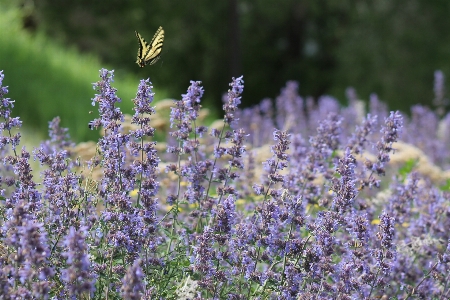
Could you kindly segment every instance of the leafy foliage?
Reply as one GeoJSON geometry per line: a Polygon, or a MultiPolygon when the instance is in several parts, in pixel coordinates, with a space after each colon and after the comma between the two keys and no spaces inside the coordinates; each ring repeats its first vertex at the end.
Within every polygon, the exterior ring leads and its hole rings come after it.
{"type": "Polygon", "coordinates": [[[286,0],[275,5],[272,0],[243,0],[221,1],[212,6],[205,0],[194,0],[189,2],[169,1],[152,1],[150,5],[144,0],[126,1],[115,1],[107,7],[100,2],[83,1],[38,0],[29,14],[37,28],[42,28],[52,36],[77,47],[83,51],[92,51],[99,54],[102,61],[145,77],[150,73],[155,84],[173,91],[172,97],[183,92],[185,83],[193,78],[202,79],[208,88],[205,95],[211,107],[219,107],[223,88],[230,77],[246,74],[246,89],[245,106],[256,104],[265,97],[278,94],[278,87],[288,80],[300,81],[302,93],[316,98],[325,94],[337,95],[341,100],[349,83],[357,86],[360,98],[365,99],[375,91],[388,102],[391,109],[401,109],[405,111],[415,103],[425,103],[431,99],[430,76],[435,69],[440,69],[446,74],[450,74],[449,40],[448,31],[450,20],[447,16],[450,3],[444,0],[413,0],[406,2],[399,0],[386,1],[382,0],[306,1],[286,0]],[[136,69],[133,60],[135,50],[134,29],[144,36],[151,36],[158,26],[163,26],[166,31],[165,47],[159,64],[152,71],[136,69]]]}

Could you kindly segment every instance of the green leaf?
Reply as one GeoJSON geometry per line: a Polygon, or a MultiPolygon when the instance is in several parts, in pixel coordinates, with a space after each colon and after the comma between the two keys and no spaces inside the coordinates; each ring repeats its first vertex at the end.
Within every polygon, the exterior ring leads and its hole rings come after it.
{"type": "Polygon", "coordinates": [[[417,159],[411,159],[407,161],[406,161],[404,165],[399,169],[398,173],[403,180],[410,174],[417,165],[418,161],[417,159]]]}
{"type": "Polygon", "coordinates": [[[439,187],[440,190],[445,191],[450,191],[450,179],[447,179],[445,184],[439,187]]]}

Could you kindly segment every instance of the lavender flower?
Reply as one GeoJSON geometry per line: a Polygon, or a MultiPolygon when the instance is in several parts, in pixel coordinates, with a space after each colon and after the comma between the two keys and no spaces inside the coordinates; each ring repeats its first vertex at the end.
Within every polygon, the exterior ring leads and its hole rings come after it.
{"type": "Polygon", "coordinates": [[[342,213],[350,209],[357,194],[357,191],[355,187],[355,175],[354,171],[355,167],[355,158],[351,155],[350,151],[351,150],[347,148],[343,157],[339,159],[338,163],[336,167],[336,171],[340,176],[340,178],[332,178],[332,189],[335,194],[333,201],[332,208],[336,210],[337,212],[342,213]]]}
{"type": "Polygon", "coordinates": [[[321,195],[321,187],[313,183],[320,173],[324,173],[325,178],[330,178],[334,175],[326,167],[329,163],[330,158],[332,154],[339,147],[339,135],[341,119],[336,114],[330,113],[327,119],[322,121],[317,129],[317,134],[310,137],[310,146],[299,136],[295,136],[294,142],[295,142],[294,154],[290,158],[292,159],[289,174],[285,177],[285,181],[282,186],[291,190],[291,194],[297,197],[301,195],[304,205],[317,202],[317,198],[321,195]]]}
{"type": "Polygon", "coordinates": [[[214,260],[215,262],[215,251],[212,247],[215,239],[214,238],[212,229],[206,226],[203,231],[203,233],[196,238],[197,243],[193,248],[191,259],[192,266],[194,271],[204,276],[201,281],[200,284],[208,286],[208,281],[214,274],[216,270],[214,260]]]}
{"type": "Polygon", "coordinates": [[[356,91],[353,87],[348,87],[347,89],[346,87],[345,93],[350,105],[355,103],[358,99],[358,97],[356,91]]]}
{"type": "Polygon", "coordinates": [[[389,206],[389,210],[396,221],[400,224],[410,220],[411,216],[411,204],[417,196],[419,187],[419,177],[418,173],[414,172],[410,174],[407,184],[399,184],[393,187],[394,193],[390,199],[389,206]]]}
{"type": "Polygon", "coordinates": [[[269,181],[265,183],[268,184],[268,189],[270,189],[272,184],[280,183],[284,181],[284,176],[280,174],[280,171],[284,169],[288,166],[287,162],[288,158],[287,152],[290,143],[289,138],[290,135],[284,131],[275,130],[273,133],[274,140],[277,141],[277,144],[271,147],[271,152],[273,153],[273,157],[266,160],[263,164],[264,168],[267,173],[267,177],[269,181]]]}
{"type": "Polygon", "coordinates": [[[136,300],[140,300],[144,291],[144,281],[143,283],[144,274],[140,266],[142,260],[136,259],[133,265],[128,268],[125,276],[122,281],[123,283],[121,290],[121,296],[125,299],[136,300]]]}
{"type": "Polygon", "coordinates": [[[231,231],[233,226],[236,221],[235,202],[233,195],[229,195],[223,202],[223,203],[218,205],[216,216],[216,225],[214,230],[217,232],[228,233],[231,231]]]}
{"type": "Polygon", "coordinates": [[[0,103],[1,101],[0,110],[0,117],[2,117],[5,122],[0,123],[0,128],[3,133],[4,130],[8,131],[8,136],[2,135],[0,141],[0,149],[4,149],[7,144],[11,144],[14,153],[16,148],[19,145],[21,136],[20,133],[12,134],[11,130],[14,128],[19,128],[23,125],[19,117],[11,118],[11,110],[14,106],[14,101],[10,100],[10,98],[5,98],[5,96],[8,92],[8,87],[2,85],[4,77],[3,71],[0,71],[0,103]]]}
{"type": "Polygon", "coordinates": [[[340,124],[342,120],[339,116],[331,112],[326,119],[322,121],[317,129],[317,135],[310,138],[311,149],[312,148],[308,154],[313,169],[319,172],[324,172],[327,159],[331,156],[332,152],[338,148],[339,144],[339,140],[340,124]]]}
{"type": "Polygon", "coordinates": [[[61,278],[66,284],[67,296],[74,300],[85,295],[92,296],[95,289],[94,283],[95,283],[94,275],[92,274],[88,255],[88,247],[85,240],[87,234],[85,227],[81,227],[78,231],[74,227],[70,227],[69,233],[65,238],[63,243],[65,251],[61,255],[67,259],[67,268],[62,270],[61,278]]]}
{"type": "Polygon", "coordinates": [[[6,231],[7,237],[5,240],[6,244],[16,250],[14,255],[10,256],[11,261],[2,262],[3,272],[8,273],[8,280],[9,284],[3,286],[3,290],[8,290],[8,295],[13,297],[48,299],[48,295],[52,286],[51,278],[55,273],[49,262],[50,250],[47,243],[47,237],[44,229],[41,223],[37,223],[33,220],[27,218],[22,206],[18,206],[15,210],[5,229],[15,223],[17,227],[6,231]]]}
{"type": "Polygon", "coordinates": [[[13,207],[21,202],[27,203],[26,204],[29,215],[34,217],[32,218],[38,218],[38,215],[43,212],[41,198],[41,193],[37,190],[36,185],[33,179],[32,170],[29,163],[30,154],[23,148],[22,151],[21,156],[7,156],[3,159],[4,163],[10,165],[17,176],[16,185],[16,189],[12,192],[11,197],[6,199],[6,207],[9,208],[13,207]],[[37,215],[33,215],[35,212],[37,215]]]}
{"type": "Polygon", "coordinates": [[[49,122],[49,132],[50,142],[54,145],[58,147],[57,149],[61,150],[68,147],[73,147],[75,143],[71,142],[69,132],[68,134],[69,129],[60,127],[60,123],[61,121],[59,117],[55,117],[52,121],[49,122]]]}
{"type": "Polygon", "coordinates": [[[337,213],[326,211],[322,212],[319,212],[316,219],[314,224],[311,224],[310,228],[314,235],[316,240],[313,246],[314,250],[319,257],[325,256],[329,256],[334,253],[333,247],[336,242],[335,238],[333,235],[338,229],[342,218],[337,213]]]}
{"type": "MultiPolygon", "coordinates": [[[[157,198],[155,198],[159,188],[159,184],[157,180],[157,169],[160,161],[157,155],[154,142],[150,142],[144,143],[143,139],[146,137],[153,137],[155,129],[150,126],[150,118],[147,116],[154,113],[154,109],[149,105],[152,103],[154,94],[149,79],[140,82],[136,96],[134,100],[135,108],[134,106],[135,113],[132,118],[132,124],[136,124],[141,127],[134,131],[130,131],[130,136],[135,138],[136,142],[131,140],[127,143],[131,153],[141,154],[141,159],[133,161],[130,172],[139,176],[140,186],[137,203],[138,207],[142,202],[143,210],[141,213],[144,217],[144,221],[148,227],[149,232],[155,231],[156,220],[157,198]]],[[[134,183],[134,179],[130,178],[130,182],[134,183]]],[[[145,236],[147,233],[144,231],[141,233],[145,236]]]]}
{"type": "Polygon", "coordinates": [[[306,127],[306,119],[304,109],[304,101],[298,94],[298,88],[299,84],[294,81],[287,82],[285,87],[281,90],[281,94],[276,99],[276,107],[277,111],[276,118],[276,127],[283,130],[288,131],[293,130],[297,131],[298,130],[306,127]]]}
{"type": "Polygon", "coordinates": [[[384,103],[380,101],[377,94],[373,93],[370,95],[369,102],[369,111],[370,115],[379,117],[378,118],[378,120],[384,120],[388,117],[389,113],[388,112],[387,105],[384,103]]]}
{"type": "Polygon", "coordinates": [[[121,99],[116,96],[116,89],[111,87],[111,82],[113,82],[113,76],[114,71],[109,71],[103,68],[100,72],[100,76],[102,80],[92,85],[99,93],[92,99],[92,104],[94,107],[95,103],[99,103],[99,108],[100,118],[96,119],[91,122],[92,128],[96,128],[101,125],[104,129],[113,133],[118,133],[120,125],[116,121],[123,121],[123,116],[119,108],[115,107],[116,103],[121,102],[121,99]]]}
{"type": "Polygon", "coordinates": [[[364,150],[365,145],[368,141],[368,136],[373,133],[375,125],[377,124],[377,116],[371,116],[369,113],[363,121],[361,125],[357,127],[355,131],[352,135],[347,144],[347,148],[350,148],[352,153],[357,154],[362,154],[364,150]]]}
{"type": "MultiPolygon", "coordinates": [[[[350,296],[355,289],[356,291],[360,284],[355,280],[355,271],[356,267],[354,262],[345,260],[342,260],[337,266],[337,272],[336,270],[338,280],[336,285],[339,297],[346,297],[343,295],[350,296]]],[[[347,298],[350,299],[352,298],[347,298]]]]}
{"type": "Polygon", "coordinates": [[[175,138],[181,143],[177,151],[180,155],[182,149],[184,153],[196,152],[198,149],[198,141],[195,137],[193,141],[189,139],[190,133],[201,133],[205,130],[202,127],[198,132],[196,127],[193,131],[193,124],[198,117],[200,107],[200,100],[203,94],[203,87],[200,86],[201,82],[199,81],[191,81],[191,84],[186,94],[182,95],[182,100],[175,103],[176,107],[171,109],[171,114],[170,118],[171,128],[176,126],[177,130],[170,133],[171,136],[175,138]]]}
{"type": "MultiPolygon", "coordinates": [[[[186,93],[182,95],[182,101],[175,101],[175,107],[171,108],[170,118],[171,128],[175,127],[177,129],[169,133],[178,142],[178,146],[169,146],[166,151],[177,155],[178,164],[168,164],[166,168],[166,172],[175,172],[178,176],[177,187],[174,187],[174,194],[169,194],[166,199],[167,203],[175,205],[177,212],[180,198],[187,200],[191,204],[196,203],[201,210],[204,205],[208,205],[206,197],[206,183],[213,164],[210,160],[206,159],[205,155],[199,148],[199,139],[207,129],[203,126],[197,126],[197,120],[201,106],[200,101],[203,94],[203,88],[200,81],[192,81],[186,93]],[[181,182],[184,178],[187,183],[187,187],[183,194],[181,187],[181,182]],[[188,157],[182,164],[182,156],[185,153],[188,157]]],[[[198,210],[192,214],[202,217],[198,210]]],[[[175,219],[177,213],[175,211],[175,219]]]]}
{"type": "Polygon", "coordinates": [[[448,99],[445,98],[445,77],[444,73],[440,70],[438,70],[434,72],[434,93],[435,97],[432,104],[436,106],[437,113],[440,117],[441,116],[445,113],[445,108],[448,104],[448,99]]]}
{"type": "Polygon", "coordinates": [[[389,250],[394,249],[395,247],[394,243],[393,243],[395,231],[395,219],[385,212],[384,211],[380,217],[380,222],[378,236],[381,242],[382,249],[383,248],[389,250]]]}
{"type": "Polygon", "coordinates": [[[200,161],[197,163],[192,162],[192,160],[188,160],[185,165],[181,167],[180,174],[182,176],[186,179],[189,184],[184,194],[184,198],[191,204],[199,201],[204,197],[205,189],[203,185],[206,177],[208,173],[212,166],[212,162],[208,160],[204,161],[200,161]]]}
{"type": "Polygon", "coordinates": [[[372,177],[372,174],[376,174],[380,176],[385,174],[385,163],[390,161],[389,153],[396,150],[392,148],[393,143],[397,141],[401,132],[403,125],[403,118],[397,110],[396,112],[391,112],[389,117],[385,119],[385,126],[381,130],[382,136],[380,141],[376,145],[378,152],[377,158],[377,162],[373,163],[366,159],[366,167],[372,172],[368,179],[364,183],[364,185],[368,185],[369,187],[374,186],[378,187],[381,181],[372,177]]]}
{"type": "Polygon", "coordinates": [[[224,120],[225,123],[231,125],[235,120],[234,112],[235,112],[238,106],[241,102],[241,95],[243,91],[244,86],[243,85],[243,76],[236,78],[232,77],[232,83],[230,83],[231,88],[228,92],[227,100],[225,104],[223,105],[223,109],[225,113],[224,120]]]}
{"type": "Polygon", "coordinates": [[[156,223],[155,214],[157,200],[153,197],[158,189],[158,184],[155,179],[156,169],[159,161],[152,143],[144,144],[142,140],[140,145],[133,140],[153,135],[153,129],[148,125],[149,119],[143,116],[144,113],[151,113],[152,109],[149,105],[153,97],[149,80],[141,82],[134,102],[136,114],[132,117],[132,122],[139,124],[140,128],[127,134],[122,133],[122,126],[123,116],[120,110],[114,105],[121,100],[115,95],[116,90],[110,86],[113,79],[113,73],[102,69],[100,77],[103,79],[94,85],[98,92],[93,102],[99,102],[100,121],[93,120],[102,125],[105,130],[105,134],[99,141],[99,148],[103,157],[102,164],[104,172],[104,177],[99,188],[99,196],[103,198],[108,208],[102,212],[101,220],[107,225],[108,233],[107,238],[109,245],[125,249],[133,261],[144,244],[152,249],[156,246],[150,234],[154,232],[156,223]],[[140,174],[139,198],[144,205],[142,210],[138,207],[132,207],[130,192],[135,189],[138,174],[140,174]],[[141,152],[141,161],[134,160],[130,162],[126,160],[127,155],[126,146],[131,148],[131,153],[135,154],[141,152]]]}
{"type": "Polygon", "coordinates": [[[370,237],[369,224],[367,213],[360,213],[356,211],[352,211],[351,214],[345,217],[346,229],[350,234],[354,238],[355,238],[357,242],[363,242],[361,246],[365,246],[365,245],[370,237]]]}
{"type": "Polygon", "coordinates": [[[156,109],[151,106],[154,96],[150,80],[141,80],[134,100],[133,130],[126,134],[122,124],[122,113],[115,105],[120,101],[111,85],[114,73],[102,70],[94,102],[99,104],[100,118],[91,123],[104,129],[95,157],[87,164],[90,172],[95,165],[104,173],[98,177],[88,175],[81,159],[74,160],[68,148],[71,143],[66,129],[59,128],[59,118],[50,122],[50,139],[33,151],[41,166],[41,181],[36,183],[29,160],[31,155],[24,149],[19,153],[8,148],[16,149],[21,136],[10,139],[12,100],[5,100],[6,88],[0,89],[0,113],[4,116],[2,144],[4,168],[1,172],[0,209],[0,298],[26,298],[53,299],[99,298],[153,299],[181,297],[185,290],[184,283],[193,282],[188,297],[215,299],[306,299],[432,298],[447,299],[449,295],[449,190],[444,173],[433,167],[431,171],[407,162],[399,171],[388,164],[396,141],[406,142],[424,150],[433,162],[444,168],[448,157],[448,140],[443,132],[434,135],[439,123],[435,113],[421,106],[414,106],[410,120],[393,111],[388,117],[384,105],[372,94],[370,114],[360,123],[363,114],[354,94],[348,108],[341,108],[335,98],[322,96],[317,107],[312,98],[300,98],[297,83],[289,82],[276,100],[277,109],[273,110],[269,99],[256,107],[242,111],[238,109],[243,88],[242,78],[233,79],[229,93],[225,97],[225,119],[221,128],[213,129],[210,136],[202,136],[207,130],[199,122],[200,100],[204,92],[199,82],[193,82],[171,113],[173,131],[167,143],[168,154],[162,159],[169,174],[159,171],[160,160],[154,141],[155,129],[150,125],[156,109]],[[266,145],[270,129],[276,142],[268,159],[262,149],[251,149],[256,145],[266,145]],[[158,206],[159,196],[166,196],[172,207],[158,206]],[[376,141],[376,158],[370,161],[369,146],[376,141]],[[379,180],[384,173],[394,176],[386,176],[382,185],[379,180]],[[362,190],[366,186],[377,186],[378,189],[362,190]],[[386,123],[376,124],[376,116],[386,123]],[[272,129],[275,123],[283,129],[272,129]]]}
{"type": "MultiPolygon", "coordinates": [[[[70,159],[70,152],[64,149],[71,144],[66,128],[59,128],[59,118],[55,118],[49,125],[49,133],[51,140],[41,143],[40,147],[34,150],[35,159],[38,159],[41,165],[48,168],[42,172],[43,183],[41,184],[44,186],[43,197],[47,202],[48,208],[45,220],[45,225],[48,231],[57,233],[61,236],[66,235],[68,229],[71,224],[75,224],[79,222],[79,217],[76,212],[79,210],[78,203],[78,199],[81,198],[79,191],[80,176],[75,174],[72,169],[75,165],[70,159]]],[[[92,204],[87,201],[85,201],[84,213],[94,213],[94,209],[92,204]]],[[[87,224],[92,224],[97,218],[93,217],[85,220],[87,224]]]]}

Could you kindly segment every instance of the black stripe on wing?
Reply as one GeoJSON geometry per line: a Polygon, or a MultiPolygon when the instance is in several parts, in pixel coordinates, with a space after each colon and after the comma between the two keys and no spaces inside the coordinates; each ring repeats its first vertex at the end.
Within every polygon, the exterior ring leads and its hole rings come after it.
{"type": "Polygon", "coordinates": [[[141,68],[148,64],[152,65],[159,59],[162,49],[164,38],[164,29],[160,26],[153,37],[151,41],[150,45],[146,42],[138,32],[135,32],[139,42],[140,46],[138,50],[137,60],[136,62],[141,68]]]}

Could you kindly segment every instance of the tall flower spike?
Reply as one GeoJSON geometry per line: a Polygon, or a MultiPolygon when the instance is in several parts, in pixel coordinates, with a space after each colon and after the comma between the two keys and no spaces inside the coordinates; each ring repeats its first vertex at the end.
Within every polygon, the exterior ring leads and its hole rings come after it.
{"type": "Polygon", "coordinates": [[[150,142],[144,141],[144,137],[153,137],[155,130],[150,124],[150,115],[154,113],[154,109],[151,105],[154,95],[151,83],[149,79],[140,81],[136,97],[133,101],[135,105],[134,109],[135,113],[132,118],[132,123],[141,127],[130,132],[130,140],[127,145],[132,155],[136,156],[140,155],[140,159],[135,159],[130,168],[130,172],[139,178],[130,181],[140,182],[138,194],[137,206],[140,210],[133,216],[135,227],[125,225],[125,227],[137,233],[136,241],[143,241],[150,251],[155,245],[152,233],[155,231],[156,224],[157,198],[155,197],[159,189],[159,183],[157,180],[157,169],[160,161],[155,148],[155,142],[150,142]]]}
{"type": "Polygon", "coordinates": [[[135,113],[133,117],[137,118],[141,115],[146,114],[154,114],[155,112],[154,108],[150,106],[154,98],[154,94],[152,90],[153,86],[149,79],[141,80],[136,94],[136,98],[133,100],[135,113]]]}
{"type": "Polygon", "coordinates": [[[0,117],[3,117],[3,122],[0,123],[0,130],[3,131],[5,130],[9,133],[6,135],[2,134],[0,137],[0,149],[4,149],[7,144],[11,144],[14,153],[16,148],[19,144],[21,135],[20,133],[12,134],[11,131],[14,128],[19,128],[22,126],[22,122],[19,117],[11,118],[11,111],[14,106],[14,101],[4,96],[8,93],[8,86],[2,86],[4,76],[3,71],[0,71],[0,117]]]}
{"type": "Polygon", "coordinates": [[[310,138],[311,150],[309,151],[310,161],[313,165],[313,170],[320,172],[326,172],[326,160],[331,156],[332,152],[338,149],[339,145],[339,137],[341,130],[340,125],[342,121],[341,117],[334,113],[329,113],[326,119],[322,120],[319,124],[316,135],[310,138]]]}
{"type": "Polygon", "coordinates": [[[123,115],[119,108],[114,106],[121,101],[116,95],[116,89],[111,87],[111,82],[113,82],[113,71],[108,71],[103,68],[100,72],[101,80],[93,85],[98,92],[93,100],[93,105],[97,101],[99,106],[100,119],[94,120],[94,124],[100,123],[105,130],[105,134],[99,141],[99,149],[103,156],[104,179],[102,181],[102,194],[106,193],[108,188],[110,192],[121,194],[123,189],[131,191],[134,187],[134,182],[128,181],[130,172],[125,172],[125,146],[129,139],[129,135],[121,134],[121,121],[123,121],[123,115]]]}
{"type": "Polygon", "coordinates": [[[71,227],[63,243],[64,247],[67,250],[62,254],[67,260],[67,268],[62,270],[62,274],[61,278],[66,284],[67,293],[70,297],[81,298],[83,296],[91,296],[95,289],[94,283],[95,281],[90,271],[90,264],[88,256],[88,248],[86,244],[85,238],[87,234],[86,232],[86,228],[82,227],[78,230],[73,227],[71,227]]]}
{"type": "MultiPolygon", "coordinates": [[[[182,100],[175,103],[175,107],[171,108],[170,119],[171,128],[175,127],[177,129],[169,134],[178,141],[181,147],[174,147],[168,148],[168,153],[190,153],[195,152],[198,148],[198,141],[189,138],[193,130],[193,123],[198,117],[200,106],[200,100],[203,94],[203,87],[200,86],[201,82],[199,81],[191,81],[191,84],[188,89],[187,93],[182,95],[182,100]]],[[[195,133],[204,133],[202,128],[199,132],[195,127],[195,133]]]]}
{"type": "MultiPolygon", "coordinates": [[[[104,136],[99,139],[98,147],[102,157],[101,163],[103,168],[104,176],[99,187],[99,195],[104,202],[106,207],[102,214],[101,218],[107,228],[107,241],[109,245],[117,248],[125,249],[126,253],[133,259],[139,252],[147,238],[148,228],[144,222],[144,217],[136,208],[132,207],[132,200],[130,194],[136,187],[136,168],[127,159],[127,151],[126,147],[132,137],[131,134],[123,134],[122,127],[123,115],[119,108],[114,105],[121,100],[116,95],[116,90],[110,86],[113,79],[113,72],[102,69],[100,73],[101,80],[93,85],[98,92],[94,99],[94,105],[97,101],[99,105],[100,118],[93,123],[102,125],[105,131],[104,136]]],[[[142,105],[138,104],[139,109],[142,109],[142,105]]],[[[149,208],[154,203],[149,203],[149,208]]],[[[112,247],[107,250],[112,252],[112,247]]]]}
{"type": "Polygon", "coordinates": [[[120,98],[116,96],[117,89],[112,88],[111,84],[114,80],[114,71],[109,71],[105,69],[101,69],[100,74],[101,80],[93,84],[94,89],[99,92],[92,100],[92,105],[94,106],[96,102],[99,103],[99,108],[100,118],[94,120],[90,122],[91,129],[95,127],[103,126],[104,130],[109,130],[114,133],[118,132],[120,127],[116,121],[123,121],[123,117],[122,113],[119,108],[115,107],[115,104],[121,102],[120,98]]]}
{"type": "Polygon", "coordinates": [[[62,149],[66,147],[73,146],[74,146],[72,142],[70,140],[69,129],[67,128],[60,127],[60,123],[61,121],[60,117],[56,117],[51,121],[49,123],[49,135],[51,142],[58,146],[58,149],[62,149]]]}
{"type": "Polygon", "coordinates": [[[434,72],[434,93],[435,97],[433,100],[433,105],[436,107],[438,115],[441,116],[445,113],[445,108],[449,103],[448,99],[445,99],[445,77],[444,73],[440,70],[438,70],[434,72]]]}
{"type": "Polygon", "coordinates": [[[355,187],[355,171],[354,173],[356,159],[352,155],[349,148],[347,148],[343,157],[339,159],[336,167],[336,171],[340,176],[340,178],[333,178],[332,183],[332,189],[335,194],[333,201],[333,207],[337,212],[342,213],[350,209],[357,194],[357,191],[355,187]]]}
{"type": "Polygon", "coordinates": [[[205,227],[202,234],[197,236],[196,239],[197,243],[193,247],[192,255],[190,259],[193,270],[204,276],[205,279],[213,276],[216,271],[215,264],[215,251],[213,247],[215,239],[213,230],[210,227],[206,226],[205,227]]]}
{"type": "Polygon", "coordinates": [[[388,117],[389,113],[388,109],[386,104],[380,101],[377,94],[373,93],[372,93],[369,98],[369,111],[372,116],[377,116],[379,120],[383,120],[388,117]]]}
{"type": "Polygon", "coordinates": [[[396,224],[394,217],[390,216],[387,212],[383,212],[381,216],[379,217],[380,219],[379,229],[380,229],[378,236],[380,237],[382,247],[388,250],[393,249],[394,245],[393,240],[394,240],[395,230],[395,222],[396,224]]]}
{"type": "Polygon", "coordinates": [[[285,169],[288,165],[287,163],[288,159],[287,150],[289,149],[290,139],[289,141],[290,135],[285,131],[275,130],[273,133],[273,139],[278,143],[271,147],[271,151],[273,154],[273,156],[265,161],[263,164],[265,170],[268,174],[268,178],[270,182],[270,186],[272,184],[280,183],[284,181],[284,175],[281,175],[280,171],[285,169]]]}
{"type": "Polygon", "coordinates": [[[47,243],[47,238],[46,233],[41,223],[37,223],[33,220],[26,220],[18,229],[20,237],[18,250],[16,256],[18,259],[15,266],[18,268],[19,281],[24,286],[31,287],[30,292],[33,299],[43,299],[50,292],[51,284],[48,280],[54,273],[52,268],[48,266],[49,264],[50,249],[47,243]]]}
{"type": "Polygon", "coordinates": [[[225,123],[231,125],[235,120],[235,116],[234,114],[238,107],[241,102],[241,96],[240,96],[243,91],[244,86],[243,85],[244,81],[243,80],[243,76],[236,78],[232,77],[232,83],[230,83],[231,88],[228,92],[227,98],[226,99],[226,103],[222,106],[225,113],[224,120],[225,123]]]}
{"type": "Polygon", "coordinates": [[[347,147],[350,148],[351,152],[355,154],[362,154],[368,141],[367,140],[368,136],[373,133],[375,127],[377,123],[377,116],[371,116],[369,113],[366,118],[365,118],[360,126],[357,126],[355,131],[350,138],[347,143],[347,147]]]}
{"type": "MultiPolygon", "coordinates": [[[[199,115],[199,111],[201,107],[200,102],[203,92],[203,88],[200,81],[191,81],[186,94],[183,94],[181,100],[176,102],[174,107],[171,108],[170,120],[171,126],[177,129],[169,134],[176,139],[178,143],[177,147],[172,146],[167,148],[167,152],[171,153],[175,153],[180,156],[183,153],[189,156],[182,165],[180,160],[177,165],[173,164],[169,164],[166,168],[166,172],[177,172],[180,176],[179,181],[183,176],[188,184],[183,197],[188,200],[191,204],[199,201],[204,195],[204,184],[207,174],[211,168],[212,164],[209,160],[204,160],[198,159],[200,141],[199,143],[198,137],[204,133],[206,127],[197,127],[196,121],[199,115]]],[[[178,199],[180,192],[178,188],[176,194],[169,195],[167,199],[167,203],[173,203],[178,199]]]]}
{"type": "Polygon", "coordinates": [[[390,161],[389,152],[396,150],[392,148],[393,143],[397,141],[403,127],[403,118],[397,110],[396,112],[391,112],[389,117],[385,119],[385,126],[381,130],[382,136],[381,140],[377,143],[376,147],[378,151],[378,160],[376,164],[375,163],[373,169],[379,174],[384,174],[384,164],[390,161]]]}
{"type": "Polygon", "coordinates": [[[305,119],[304,107],[304,103],[303,99],[299,96],[298,92],[299,84],[295,81],[289,81],[286,83],[286,87],[282,88],[280,95],[276,99],[276,109],[277,111],[275,120],[276,122],[276,127],[281,129],[287,131],[295,130],[295,132],[306,127],[305,119]]]}
{"type": "Polygon", "coordinates": [[[233,195],[229,195],[223,202],[223,203],[218,205],[216,216],[216,220],[215,231],[218,232],[229,233],[233,226],[236,221],[235,200],[233,195]]]}
{"type": "Polygon", "coordinates": [[[356,88],[351,87],[347,87],[345,91],[346,96],[349,101],[350,104],[354,104],[358,99],[357,93],[355,89],[356,88]]]}
{"type": "Polygon", "coordinates": [[[121,290],[121,294],[124,299],[134,300],[138,300],[142,299],[142,295],[144,290],[144,281],[143,283],[144,274],[140,266],[141,261],[138,259],[134,261],[133,265],[128,268],[125,276],[122,281],[123,283],[121,290]]]}

